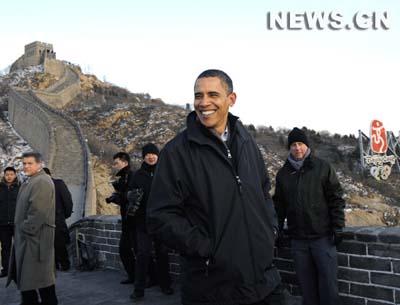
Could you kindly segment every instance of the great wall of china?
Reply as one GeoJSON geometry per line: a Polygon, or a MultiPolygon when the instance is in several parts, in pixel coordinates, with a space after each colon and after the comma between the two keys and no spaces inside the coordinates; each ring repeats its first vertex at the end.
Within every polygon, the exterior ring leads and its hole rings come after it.
{"type": "MultiPolygon", "coordinates": [[[[123,269],[119,256],[119,241],[121,233],[121,222],[119,216],[95,215],[95,187],[89,159],[89,152],[83,135],[77,122],[63,114],[62,107],[80,94],[79,77],[69,65],[57,60],[50,44],[36,42],[25,46],[25,57],[21,56],[13,65],[11,70],[31,65],[42,64],[46,72],[57,76],[59,81],[44,91],[26,91],[13,88],[10,91],[8,103],[10,121],[19,134],[35,149],[44,154],[48,168],[52,169],[54,176],[64,178],[72,193],[74,202],[74,213],[70,220],[70,237],[75,241],[77,231],[85,236],[86,240],[94,249],[95,259],[100,267],[119,269],[123,269]]],[[[339,274],[338,275],[340,296],[343,305],[400,305],[400,227],[350,227],[345,230],[345,239],[338,249],[339,274]]],[[[276,249],[275,264],[279,270],[284,284],[293,295],[300,295],[288,241],[282,248],[276,249]]],[[[179,256],[176,252],[170,252],[170,272],[177,277],[182,271],[179,256]]],[[[76,256],[75,242],[72,242],[70,252],[76,256]]]]}
{"type": "Polygon", "coordinates": [[[46,165],[51,169],[53,176],[63,178],[71,192],[74,204],[73,213],[68,222],[73,223],[86,216],[96,214],[96,200],[94,180],[90,163],[90,154],[84,137],[77,122],[62,113],[62,107],[80,94],[80,87],[79,76],[70,65],[56,59],[51,44],[35,42],[25,46],[25,54],[18,59],[11,67],[11,71],[22,68],[26,66],[42,64],[45,72],[52,74],[60,79],[44,91],[22,90],[11,87],[8,102],[9,120],[17,132],[36,150],[42,153],[46,161],[46,165]]]}

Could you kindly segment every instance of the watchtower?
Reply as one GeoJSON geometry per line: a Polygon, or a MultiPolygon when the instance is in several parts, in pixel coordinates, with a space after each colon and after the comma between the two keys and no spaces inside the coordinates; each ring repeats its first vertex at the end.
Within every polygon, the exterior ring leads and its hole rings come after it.
{"type": "Polygon", "coordinates": [[[12,72],[15,70],[23,68],[30,66],[34,66],[39,65],[44,63],[46,59],[56,59],[56,54],[53,49],[53,45],[52,44],[36,41],[29,44],[25,45],[25,51],[23,55],[12,65],[10,71],[12,72]]]}

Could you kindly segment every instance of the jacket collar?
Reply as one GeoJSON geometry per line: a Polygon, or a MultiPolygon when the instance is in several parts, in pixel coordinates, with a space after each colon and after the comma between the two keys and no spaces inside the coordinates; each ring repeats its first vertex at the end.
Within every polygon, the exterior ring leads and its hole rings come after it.
{"type": "Polygon", "coordinates": [[[119,177],[120,176],[124,176],[128,174],[130,170],[130,166],[128,166],[130,165],[126,166],[120,170],[119,169],[118,173],[115,175],[119,177]]]}
{"type": "MultiPolygon", "coordinates": [[[[16,187],[20,185],[20,184],[17,178],[10,184],[10,187],[16,187]]],[[[4,187],[8,187],[8,185],[4,180],[4,179],[0,182],[0,186],[4,187]]]]}
{"type": "MultiPolygon", "coordinates": [[[[187,132],[189,141],[192,141],[202,145],[210,144],[215,143],[215,140],[219,140],[215,134],[214,134],[202,124],[198,119],[196,112],[192,111],[187,117],[187,132]]],[[[228,114],[229,134],[229,141],[236,136],[246,141],[249,136],[244,127],[240,122],[239,118],[230,113],[228,114]]]]}
{"type": "MultiPolygon", "coordinates": [[[[303,170],[308,170],[313,168],[315,163],[315,158],[312,151],[311,152],[308,156],[304,161],[303,165],[300,169],[300,171],[303,170]]],[[[289,168],[292,171],[297,171],[292,165],[288,159],[287,159],[285,163],[285,166],[289,168]]]]}
{"type": "Polygon", "coordinates": [[[141,165],[141,170],[145,171],[145,172],[150,174],[154,173],[154,172],[156,168],[157,164],[153,165],[151,165],[147,164],[144,160],[141,165]]]}

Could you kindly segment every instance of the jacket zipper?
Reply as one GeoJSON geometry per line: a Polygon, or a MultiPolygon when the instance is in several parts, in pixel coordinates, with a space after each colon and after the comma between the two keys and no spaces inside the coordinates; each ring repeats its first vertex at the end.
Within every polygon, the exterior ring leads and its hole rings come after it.
{"type": "MultiPolygon", "coordinates": [[[[229,148],[226,144],[226,143],[222,141],[225,147],[227,152],[227,156],[230,162],[229,162],[236,181],[239,190],[240,198],[242,203],[241,205],[245,223],[249,246],[250,254],[252,261],[252,262],[254,277],[255,282],[257,281],[256,274],[255,260],[254,256],[253,245],[250,238],[249,229],[249,225],[248,220],[246,216],[246,212],[244,207],[243,196],[242,182],[235,168],[235,164],[233,164],[233,160],[231,152],[229,148]]],[[[207,269],[206,267],[206,273],[208,276],[208,271],[209,261],[208,259],[206,262],[207,269]]],[[[257,289],[257,293],[259,296],[259,293],[257,289]]],[[[244,146],[245,145],[242,145],[242,150],[244,146]]]]}

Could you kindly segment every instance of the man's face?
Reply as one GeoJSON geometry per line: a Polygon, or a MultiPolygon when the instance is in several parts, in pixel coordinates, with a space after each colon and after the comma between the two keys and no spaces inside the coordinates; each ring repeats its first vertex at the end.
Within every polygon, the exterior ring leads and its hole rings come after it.
{"type": "Polygon", "coordinates": [[[37,162],[34,157],[25,157],[27,158],[23,158],[23,168],[24,172],[27,176],[31,176],[39,172],[42,167],[42,166],[41,162],[37,162]]]}
{"type": "Polygon", "coordinates": [[[121,158],[117,158],[113,160],[113,164],[112,167],[117,170],[118,170],[118,171],[127,166],[128,166],[128,162],[124,160],[119,159],[121,158]]]}
{"type": "Polygon", "coordinates": [[[222,134],[224,132],[227,122],[229,107],[234,105],[236,100],[236,94],[232,93],[228,94],[225,86],[218,77],[204,77],[206,78],[201,78],[196,81],[194,89],[194,108],[200,121],[205,127],[215,130],[218,134],[222,134]]]}
{"type": "Polygon", "coordinates": [[[158,155],[151,153],[147,153],[144,158],[144,162],[145,162],[149,165],[155,165],[157,163],[158,159],[158,155]]]}
{"type": "Polygon", "coordinates": [[[14,182],[14,181],[16,178],[16,173],[13,171],[9,170],[5,172],[4,175],[5,182],[9,184],[10,183],[14,182]]]}
{"type": "Polygon", "coordinates": [[[294,159],[298,160],[302,160],[307,152],[308,146],[301,142],[295,142],[291,144],[290,148],[290,152],[294,159]]]}

